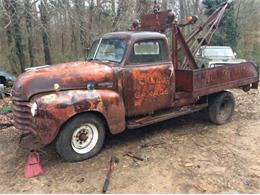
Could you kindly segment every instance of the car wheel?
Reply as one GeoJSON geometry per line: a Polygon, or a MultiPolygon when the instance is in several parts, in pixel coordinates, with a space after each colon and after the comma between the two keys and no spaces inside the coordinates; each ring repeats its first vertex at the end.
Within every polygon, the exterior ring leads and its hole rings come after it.
{"type": "Polygon", "coordinates": [[[209,98],[208,114],[209,116],[210,121],[214,123],[219,125],[227,123],[231,118],[234,112],[235,104],[235,99],[231,92],[222,92],[221,93],[215,94],[210,97],[209,98]]]}
{"type": "Polygon", "coordinates": [[[103,146],[104,141],[105,137],[105,127],[103,122],[100,118],[93,114],[89,113],[85,113],[77,116],[68,121],[62,129],[58,136],[56,140],[56,149],[58,153],[61,157],[67,161],[81,161],[92,157],[99,153],[103,146]]]}

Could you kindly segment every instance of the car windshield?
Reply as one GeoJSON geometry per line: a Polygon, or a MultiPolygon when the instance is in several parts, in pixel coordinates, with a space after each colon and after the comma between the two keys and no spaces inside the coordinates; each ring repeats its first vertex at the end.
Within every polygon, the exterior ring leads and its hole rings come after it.
{"type": "Polygon", "coordinates": [[[203,56],[208,57],[206,56],[219,57],[234,57],[234,56],[233,52],[231,48],[206,48],[205,50],[204,48],[203,55],[203,56]]]}
{"type": "Polygon", "coordinates": [[[123,59],[127,46],[127,42],[126,40],[118,39],[99,39],[94,42],[89,52],[89,54],[87,60],[93,60],[108,61],[118,63],[120,63],[123,59]]]}

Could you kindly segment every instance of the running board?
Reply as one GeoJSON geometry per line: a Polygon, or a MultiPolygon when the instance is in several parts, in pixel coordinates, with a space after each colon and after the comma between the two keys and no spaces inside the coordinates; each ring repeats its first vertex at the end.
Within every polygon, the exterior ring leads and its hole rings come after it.
{"type": "Polygon", "coordinates": [[[127,128],[130,129],[134,129],[149,125],[159,122],[163,121],[177,117],[188,114],[196,112],[206,108],[208,106],[207,102],[206,104],[195,105],[183,107],[180,109],[176,109],[168,111],[152,116],[148,116],[136,119],[134,119],[127,121],[127,128]]]}

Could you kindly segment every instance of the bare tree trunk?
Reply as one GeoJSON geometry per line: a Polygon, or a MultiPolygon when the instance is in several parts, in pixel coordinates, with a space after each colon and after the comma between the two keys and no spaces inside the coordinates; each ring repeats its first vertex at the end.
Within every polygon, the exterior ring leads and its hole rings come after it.
{"type": "Polygon", "coordinates": [[[122,14],[123,13],[127,11],[124,9],[127,9],[125,4],[126,4],[125,0],[120,0],[122,1],[119,1],[116,15],[115,16],[112,26],[113,30],[116,31],[118,30],[117,24],[122,14]]]}
{"type": "Polygon", "coordinates": [[[183,20],[185,17],[185,11],[184,2],[183,1],[185,0],[179,0],[180,8],[180,20],[183,20]]]}
{"type": "Polygon", "coordinates": [[[94,14],[94,0],[90,0],[89,8],[89,12],[88,17],[89,17],[88,28],[89,35],[87,41],[88,42],[87,45],[88,45],[92,44],[89,42],[91,42],[93,33],[92,34],[92,29],[94,14]]]}
{"type": "Polygon", "coordinates": [[[5,9],[7,17],[5,19],[5,27],[6,31],[5,31],[7,39],[7,43],[8,49],[7,56],[9,64],[11,68],[12,72],[18,73],[15,67],[16,61],[16,55],[14,51],[13,44],[13,40],[11,26],[10,6],[10,5],[8,0],[3,0],[4,9],[5,9]]]}
{"type": "Polygon", "coordinates": [[[69,22],[70,28],[70,50],[73,54],[77,55],[78,54],[77,49],[77,42],[75,30],[76,26],[73,18],[74,13],[71,6],[70,0],[67,0],[66,3],[66,8],[68,11],[69,22]]]}
{"type": "Polygon", "coordinates": [[[194,15],[199,15],[200,9],[200,0],[195,0],[194,5],[194,15]]]}
{"type": "Polygon", "coordinates": [[[70,15],[70,19],[71,33],[71,52],[72,50],[74,54],[77,54],[77,49],[78,51],[77,46],[77,42],[75,30],[75,25],[71,16],[70,15]]]}
{"type": "Polygon", "coordinates": [[[41,20],[42,26],[42,35],[43,45],[45,61],[45,64],[51,65],[52,64],[50,52],[49,45],[48,27],[48,19],[47,4],[46,0],[41,0],[41,4],[39,5],[40,11],[41,20]]]}
{"type": "MultiPolygon", "coordinates": [[[[112,15],[115,16],[116,12],[116,0],[112,0],[111,3],[111,7],[112,15]]],[[[94,0],[92,0],[92,1],[93,1],[94,0]]]]}
{"type": "Polygon", "coordinates": [[[84,0],[76,0],[74,1],[75,3],[75,7],[79,23],[80,33],[80,38],[81,48],[84,55],[85,55],[86,41],[86,31],[84,19],[85,18],[84,16],[84,12],[85,4],[84,0]]]}
{"type": "Polygon", "coordinates": [[[58,23],[61,27],[61,33],[60,31],[61,35],[61,52],[64,56],[65,52],[65,41],[66,25],[66,10],[64,10],[65,13],[63,14],[59,13],[59,18],[58,23]]]}
{"type": "Polygon", "coordinates": [[[235,21],[236,22],[236,26],[238,26],[238,20],[240,12],[241,4],[242,4],[241,0],[239,0],[238,5],[238,7],[235,21]]]}
{"type": "Polygon", "coordinates": [[[31,1],[29,0],[25,0],[24,4],[25,10],[26,27],[28,35],[26,36],[28,36],[27,40],[29,56],[30,60],[30,66],[33,66],[34,64],[35,59],[33,49],[32,38],[33,34],[32,31],[32,8],[31,1]]]}
{"type": "Polygon", "coordinates": [[[16,49],[16,53],[18,57],[20,64],[21,73],[22,72],[24,72],[25,68],[25,62],[24,47],[22,39],[22,34],[20,25],[20,21],[18,17],[17,8],[17,0],[12,0],[10,1],[11,3],[12,21],[13,23],[12,28],[13,26],[13,36],[15,41],[16,49]]]}
{"type": "Polygon", "coordinates": [[[139,18],[140,18],[141,15],[149,12],[151,3],[152,3],[152,1],[146,0],[136,0],[136,17],[139,18]]]}
{"type": "Polygon", "coordinates": [[[162,10],[167,10],[168,6],[168,0],[162,0],[162,10]]]}
{"type": "Polygon", "coordinates": [[[10,18],[10,29],[8,26],[6,32],[7,34],[9,47],[12,43],[12,40],[14,40],[15,46],[15,53],[17,56],[19,60],[20,68],[20,72],[24,72],[25,68],[25,62],[24,47],[22,39],[22,34],[20,25],[20,21],[18,15],[17,4],[17,0],[10,0],[8,1],[6,0],[2,1],[4,2],[5,8],[10,18]]]}

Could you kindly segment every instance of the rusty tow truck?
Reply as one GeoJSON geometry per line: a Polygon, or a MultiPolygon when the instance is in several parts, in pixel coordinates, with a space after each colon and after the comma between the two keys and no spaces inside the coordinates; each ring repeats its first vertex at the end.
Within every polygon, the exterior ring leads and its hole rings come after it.
{"type": "MultiPolygon", "coordinates": [[[[42,146],[55,142],[57,151],[61,157],[68,161],[78,161],[90,158],[95,155],[101,150],[107,133],[117,134],[129,129],[137,128],[202,110],[206,110],[211,121],[216,124],[223,124],[229,121],[234,111],[235,101],[232,93],[225,90],[236,88],[240,88],[246,91],[258,88],[259,75],[255,65],[249,62],[211,68],[199,69],[194,59],[197,49],[206,44],[216,30],[224,12],[229,7],[229,2],[225,2],[205,21],[195,27],[189,36],[185,39],[180,29],[190,24],[194,24],[198,18],[194,16],[188,18],[188,23],[179,24],[171,11],[161,11],[156,3],[153,12],[142,16],[140,21],[134,21],[132,27],[126,32],[119,32],[109,33],[94,42],[90,50],[86,61],[72,62],[33,69],[20,75],[17,79],[12,91],[12,98],[15,127],[28,133],[35,140],[31,143],[38,143],[42,146]],[[194,41],[198,42],[195,49],[189,46],[194,41]],[[169,44],[166,34],[170,33],[169,44]],[[194,40],[194,38],[204,33],[200,38],[194,40]]],[[[28,142],[28,136],[23,136],[21,144],[28,142]]]]}

